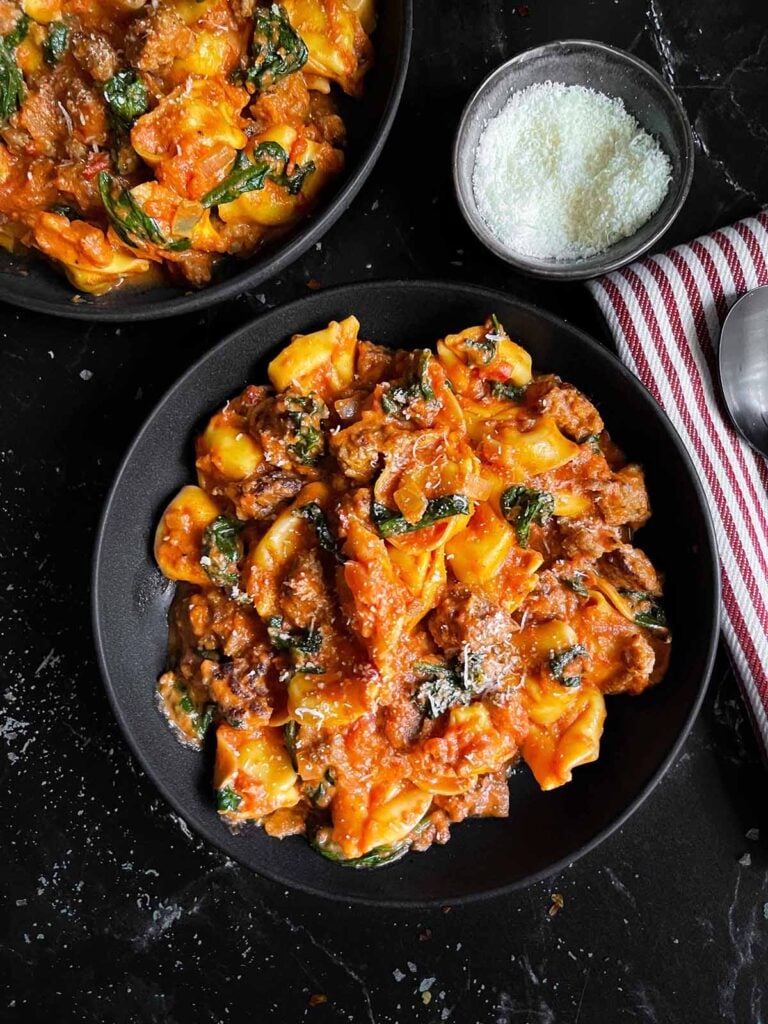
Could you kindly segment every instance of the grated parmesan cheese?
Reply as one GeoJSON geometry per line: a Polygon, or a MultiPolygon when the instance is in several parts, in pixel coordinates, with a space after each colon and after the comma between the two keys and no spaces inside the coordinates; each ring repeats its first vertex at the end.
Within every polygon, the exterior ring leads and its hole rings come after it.
{"type": "Polygon", "coordinates": [[[533,85],[512,95],[502,110],[485,124],[479,140],[473,177],[474,193],[480,215],[497,238],[507,247],[521,254],[542,259],[569,260],[590,257],[638,230],[661,206],[671,181],[671,163],[657,141],[627,112],[622,101],[584,87],[550,82],[533,85]]]}

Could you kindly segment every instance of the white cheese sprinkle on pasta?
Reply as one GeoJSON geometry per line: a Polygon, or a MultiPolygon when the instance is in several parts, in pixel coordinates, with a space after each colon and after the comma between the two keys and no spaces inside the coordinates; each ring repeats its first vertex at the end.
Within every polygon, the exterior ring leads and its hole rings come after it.
{"type": "Polygon", "coordinates": [[[633,234],[658,210],[670,186],[671,163],[657,141],[627,112],[622,101],[584,87],[545,82],[513,94],[499,113],[485,124],[478,145],[473,176],[474,193],[480,215],[502,244],[521,254],[542,259],[568,260],[588,257],[633,234]]]}

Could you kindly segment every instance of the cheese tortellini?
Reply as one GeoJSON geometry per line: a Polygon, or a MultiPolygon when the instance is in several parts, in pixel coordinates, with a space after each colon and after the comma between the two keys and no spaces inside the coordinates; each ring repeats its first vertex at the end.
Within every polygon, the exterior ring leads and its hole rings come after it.
{"type": "Polygon", "coordinates": [[[215,788],[218,811],[230,826],[255,821],[274,837],[303,833],[321,855],[352,867],[375,867],[448,838],[451,825],[472,815],[506,815],[511,768],[526,763],[543,791],[569,783],[574,771],[598,758],[609,693],[639,693],[663,677],[670,647],[659,576],[647,556],[628,541],[648,508],[641,468],[626,465],[588,398],[555,376],[534,374],[530,357],[495,316],[439,341],[436,350],[394,351],[360,338],[361,325],[353,315],[292,339],[268,364],[269,385],[251,384],[213,415],[195,443],[199,486],[189,485],[167,506],[156,535],[156,558],[164,573],[181,584],[171,615],[172,668],[159,681],[161,706],[184,742],[201,745],[209,726],[216,738],[215,788]]]}

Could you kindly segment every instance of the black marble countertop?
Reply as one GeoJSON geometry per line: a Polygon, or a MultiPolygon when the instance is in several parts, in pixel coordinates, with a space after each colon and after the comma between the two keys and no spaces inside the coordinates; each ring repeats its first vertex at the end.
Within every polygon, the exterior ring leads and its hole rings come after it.
{"type": "Polygon", "coordinates": [[[485,253],[462,224],[452,198],[449,155],[454,126],[467,96],[491,68],[524,47],[562,37],[598,38],[628,49],[661,68],[679,91],[696,129],[697,163],[694,189],[669,241],[680,241],[768,203],[768,8],[763,0],[444,0],[417,0],[414,55],[401,112],[381,162],[349,212],[316,249],[275,282],[203,315],[119,328],[63,322],[2,307],[1,568],[0,793],[2,844],[0,932],[0,1021],[27,1024],[185,1022],[424,1024],[615,1024],[622,1022],[757,1024],[768,1019],[768,785],[725,656],[720,655],[704,709],[675,766],[624,828],[572,868],[523,892],[465,907],[411,912],[349,907],[288,892],[235,865],[189,833],[138,769],[109,711],[93,656],[88,611],[91,546],[102,500],[128,441],[164,390],[208,345],[264,309],[305,293],[309,279],[329,284],[398,276],[462,279],[501,286],[600,335],[603,330],[583,288],[528,282],[485,253]],[[551,916],[553,893],[563,896],[563,908],[551,916]]]}

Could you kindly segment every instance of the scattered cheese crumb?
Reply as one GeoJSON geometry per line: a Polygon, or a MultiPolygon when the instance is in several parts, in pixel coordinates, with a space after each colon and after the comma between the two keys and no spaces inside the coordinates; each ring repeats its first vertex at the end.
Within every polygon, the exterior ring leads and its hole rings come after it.
{"type": "Polygon", "coordinates": [[[474,193],[480,215],[501,242],[518,253],[541,259],[568,260],[590,257],[638,230],[660,207],[669,188],[672,165],[656,140],[627,112],[622,101],[584,87],[548,82],[534,85],[513,94],[501,111],[484,126],[479,142],[473,178],[474,193]]]}

